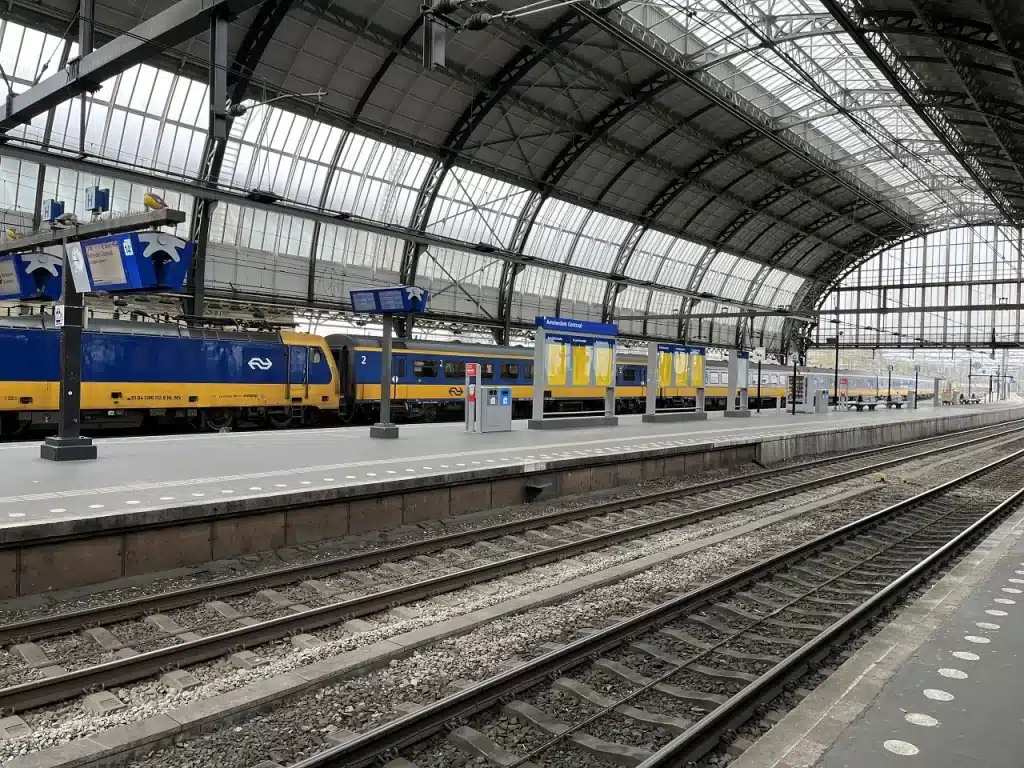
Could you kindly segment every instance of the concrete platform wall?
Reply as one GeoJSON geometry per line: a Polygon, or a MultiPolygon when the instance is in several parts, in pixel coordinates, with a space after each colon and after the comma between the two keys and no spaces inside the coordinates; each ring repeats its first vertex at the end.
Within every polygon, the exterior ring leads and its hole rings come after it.
{"type": "Polygon", "coordinates": [[[458,480],[433,478],[380,485],[371,491],[357,486],[297,494],[287,503],[288,497],[266,497],[152,513],[153,522],[132,524],[131,519],[144,519],[146,514],[47,524],[20,533],[20,540],[0,543],[0,598],[32,595],[154,573],[286,547],[377,532],[527,503],[529,486],[544,486],[543,500],[633,485],[645,480],[680,477],[712,469],[733,467],[753,461],[756,443],[724,447],[702,446],[638,453],[625,458],[573,459],[496,470],[493,477],[458,480]]]}
{"type": "Polygon", "coordinates": [[[527,502],[537,488],[543,487],[542,500],[631,486],[645,480],[682,477],[702,471],[743,465],[756,460],[765,465],[809,455],[850,452],[1024,417],[1024,409],[989,410],[896,423],[892,422],[779,438],[735,439],[680,447],[650,449],[617,456],[567,458],[531,464],[483,469],[442,476],[415,478],[214,502],[0,529],[0,598],[32,595],[145,575],[265,551],[351,536],[362,536],[472,513],[493,511],[527,502]]]}
{"type": "Polygon", "coordinates": [[[943,416],[939,410],[935,418],[900,422],[884,422],[877,425],[766,439],[759,444],[756,453],[757,461],[766,466],[812,454],[842,453],[894,444],[972,428],[986,426],[1024,417],[1024,407],[1015,409],[978,411],[974,413],[943,416]]]}

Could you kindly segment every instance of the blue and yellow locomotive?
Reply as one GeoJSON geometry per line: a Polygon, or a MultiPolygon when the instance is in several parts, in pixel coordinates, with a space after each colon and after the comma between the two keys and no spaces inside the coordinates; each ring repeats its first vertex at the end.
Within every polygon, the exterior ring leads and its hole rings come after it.
{"type": "MultiPolygon", "coordinates": [[[[322,414],[336,416],[342,386],[334,358],[322,337],[285,330],[253,333],[236,331],[189,329],[170,324],[94,321],[83,335],[81,419],[85,427],[126,427],[182,423],[213,430],[225,430],[242,423],[279,428],[318,422],[322,414]]],[[[7,319],[0,331],[0,436],[55,424],[59,405],[60,333],[51,327],[43,327],[38,316],[30,320],[7,319]]]]}

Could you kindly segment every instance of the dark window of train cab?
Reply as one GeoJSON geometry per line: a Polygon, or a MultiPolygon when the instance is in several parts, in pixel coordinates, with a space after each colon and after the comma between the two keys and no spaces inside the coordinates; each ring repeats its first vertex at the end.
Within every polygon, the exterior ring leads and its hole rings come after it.
{"type": "Polygon", "coordinates": [[[445,372],[445,378],[450,379],[464,380],[466,373],[466,366],[465,362],[445,362],[444,366],[445,372]]]}
{"type": "Polygon", "coordinates": [[[518,380],[519,376],[519,364],[514,364],[506,363],[501,365],[501,378],[504,379],[518,380]]]}
{"type": "Polygon", "coordinates": [[[637,370],[634,368],[622,368],[622,380],[625,382],[635,382],[637,379],[637,370]]]}
{"type": "Polygon", "coordinates": [[[493,363],[485,363],[482,366],[481,379],[494,379],[494,367],[493,363]]]}
{"type": "Polygon", "coordinates": [[[530,363],[526,365],[524,377],[525,380],[531,382],[534,380],[534,363],[530,363]]]}
{"type": "Polygon", "coordinates": [[[434,360],[416,360],[414,363],[414,375],[419,378],[434,378],[438,376],[438,363],[434,360]]]}

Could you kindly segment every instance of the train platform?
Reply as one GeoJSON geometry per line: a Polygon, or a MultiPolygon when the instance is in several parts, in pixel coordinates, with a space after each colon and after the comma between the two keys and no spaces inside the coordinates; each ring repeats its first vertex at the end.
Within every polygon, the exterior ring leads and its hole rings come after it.
{"type": "Polygon", "coordinates": [[[19,596],[148,574],[265,551],[347,537],[378,536],[416,526],[435,525],[450,517],[487,512],[535,500],[631,486],[638,482],[757,462],[765,466],[803,456],[876,447],[1024,417],[1024,401],[997,404],[856,413],[795,414],[768,411],[740,422],[712,412],[704,423],[644,424],[639,417],[621,417],[619,426],[560,431],[532,431],[519,421],[509,433],[467,434],[461,423],[403,426],[399,440],[373,440],[366,427],[98,439],[99,460],[80,463],[53,463],[40,460],[36,442],[0,446],[0,597],[19,596]]]}
{"type": "Polygon", "coordinates": [[[897,616],[776,725],[732,763],[729,768],[949,768],[984,766],[988,768],[1018,768],[1022,765],[1024,693],[1019,683],[1024,666],[1024,510],[1018,510],[980,545],[897,616]]]}
{"type": "MultiPolygon", "coordinates": [[[[936,407],[868,413],[792,414],[771,410],[740,423],[713,412],[706,421],[672,424],[643,424],[639,417],[620,417],[620,426],[548,432],[527,430],[525,422],[515,422],[511,433],[466,434],[461,423],[402,426],[399,441],[371,440],[365,427],[109,438],[100,438],[98,461],[55,463],[39,460],[36,442],[0,446],[0,501],[4,506],[0,527],[20,527],[27,523],[96,518],[122,513],[133,514],[225,499],[284,497],[321,488],[375,487],[405,479],[452,478],[462,474],[502,468],[538,468],[546,462],[561,459],[627,455],[653,449],[745,445],[784,438],[877,427],[881,424],[908,424],[1012,410],[1009,403],[988,406],[936,407]]],[[[773,463],[774,457],[758,456],[763,463],[773,463]]]]}

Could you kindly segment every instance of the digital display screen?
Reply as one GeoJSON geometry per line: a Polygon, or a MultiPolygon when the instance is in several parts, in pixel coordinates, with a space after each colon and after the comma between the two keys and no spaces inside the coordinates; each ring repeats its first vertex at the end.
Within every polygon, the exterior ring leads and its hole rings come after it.
{"type": "Polygon", "coordinates": [[[119,246],[116,240],[86,244],[84,248],[86,258],[94,287],[111,286],[120,286],[125,284],[127,280],[119,246]]]}
{"type": "Polygon", "coordinates": [[[14,260],[0,261],[0,295],[16,295],[20,293],[20,287],[16,271],[16,265],[14,260]]]}
{"type": "Polygon", "coordinates": [[[358,312],[363,312],[372,313],[376,311],[375,296],[373,292],[368,292],[362,293],[352,292],[351,297],[353,305],[353,309],[358,312]]]}
{"type": "Polygon", "coordinates": [[[380,309],[384,312],[401,312],[405,311],[404,294],[404,290],[398,288],[397,290],[379,291],[377,295],[380,303],[380,309]]]}

